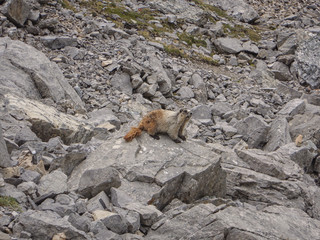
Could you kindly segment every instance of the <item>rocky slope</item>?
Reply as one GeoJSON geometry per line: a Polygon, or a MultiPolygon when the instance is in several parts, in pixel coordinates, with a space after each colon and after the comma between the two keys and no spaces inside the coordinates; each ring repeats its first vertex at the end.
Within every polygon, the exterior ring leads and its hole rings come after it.
{"type": "Polygon", "coordinates": [[[320,3],[316,0],[270,1],[248,0],[198,0],[102,1],[80,0],[0,0],[0,100],[1,104],[0,127],[0,239],[258,239],[320,239],[320,191],[319,184],[320,162],[320,94],[317,90],[320,86],[320,3]],[[140,120],[142,115],[153,109],[177,110],[183,107],[192,110],[193,116],[187,128],[188,140],[177,144],[164,134],[157,141],[145,134],[129,143],[123,141],[124,134],[140,120]]]}

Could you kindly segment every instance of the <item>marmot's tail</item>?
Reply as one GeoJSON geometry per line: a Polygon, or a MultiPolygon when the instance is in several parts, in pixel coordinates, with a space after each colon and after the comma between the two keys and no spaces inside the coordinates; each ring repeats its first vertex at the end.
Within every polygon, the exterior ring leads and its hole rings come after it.
{"type": "Polygon", "coordinates": [[[132,141],[135,137],[140,136],[142,132],[142,129],[138,127],[132,127],[130,131],[124,136],[124,139],[128,142],[132,141]]]}

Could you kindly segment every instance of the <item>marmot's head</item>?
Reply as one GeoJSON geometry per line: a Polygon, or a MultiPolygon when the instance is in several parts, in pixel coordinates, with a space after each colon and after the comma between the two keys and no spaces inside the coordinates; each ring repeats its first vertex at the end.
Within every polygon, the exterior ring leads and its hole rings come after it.
{"type": "Polygon", "coordinates": [[[185,120],[189,120],[190,119],[192,115],[191,111],[184,108],[182,109],[180,109],[179,113],[179,117],[181,117],[185,119],[185,120]]]}

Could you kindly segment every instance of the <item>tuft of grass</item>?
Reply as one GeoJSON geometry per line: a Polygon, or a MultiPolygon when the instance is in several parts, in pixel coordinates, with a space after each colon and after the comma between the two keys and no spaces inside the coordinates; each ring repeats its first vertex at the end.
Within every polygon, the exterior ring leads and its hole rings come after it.
{"type": "Polygon", "coordinates": [[[196,54],[191,58],[194,60],[198,61],[211,65],[215,66],[219,66],[219,62],[216,60],[212,59],[212,57],[208,56],[198,53],[196,54]]]}
{"type": "Polygon", "coordinates": [[[196,44],[197,47],[201,46],[206,47],[207,45],[205,41],[201,39],[199,39],[195,36],[190,34],[188,34],[184,32],[185,33],[178,34],[179,40],[181,41],[185,41],[190,47],[192,44],[196,44]]]}
{"type": "Polygon", "coordinates": [[[219,16],[225,18],[229,20],[232,20],[232,17],[227,14],[226,11],[225,11],[218,7],[208,4],[203,3],[203,1],[201,0],[194,0],[192,1],[204,10],[210,10],[210,11],[215,13],[219,16]]]}
{"type": "Polygon", "coordinates": [[[67,0],[59,0],[58,2],[60,3],[63,8],[71,10],[74,12],[76,12],[76,10],[74,6],[67,0]]]}
{"type": "Polygon", "coordinates": [[[0,206],[3,207],[7,207],[13,210],[17,211],[21,211],[21,208],[19,204],[16,200],[16,199],[13,198],[8,196],[0,196],[0,206]]]}
{"type": "Polygon", "coordinates": [[[243,37],[247,37],[251,40],[255,42],[257,42],[261,40],[261,37],[257,31],[253,29],[247,28],[241,25],[230,26],[229,24],[223,24],[224,32],[228,35],[232,37],[237,37],[235,38],[243,37]]]}
{"type": "Polygon", "coordinates": [[[188,58],[188,55],[181,49],[177,47],[170,45],[164,45],[164,51],[173,56],[178,57],[184,58],[188,58]]]}

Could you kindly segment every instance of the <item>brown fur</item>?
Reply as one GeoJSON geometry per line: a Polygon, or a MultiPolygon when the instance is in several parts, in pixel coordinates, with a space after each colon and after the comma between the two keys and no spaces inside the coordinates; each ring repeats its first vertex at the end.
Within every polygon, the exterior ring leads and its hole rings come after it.
{"type": "Polygon", "coordinates": [[[123,137],[127,142],[131,141],[136,137],[140,136],[143,130],[147,132],[148,134],[156,139],[159,139],[158,133],[167,133],[170,137],[172,139],[176,142],[181,142],[179,139],[186,140],[184,128],[191,117],[191,113],[185,109],[181,109],[180,111],[174,112],[173,111],[158,109],[160,110],[155,110],[150,112],[145,116],[142,119],[137,127],[132,127],[130,131],[123,137]]]}

